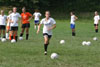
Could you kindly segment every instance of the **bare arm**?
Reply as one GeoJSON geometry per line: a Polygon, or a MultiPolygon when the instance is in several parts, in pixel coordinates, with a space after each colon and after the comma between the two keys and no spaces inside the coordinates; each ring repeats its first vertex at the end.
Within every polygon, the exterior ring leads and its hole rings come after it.
{"type": "Polygon", "coordinates": [[[37,35],[39,33],[41,26],[41,25],[40,23],[37,31],[37,35]]]}
{"type": "Polygon", "coordinates": [[[79,18],[75,16],[75,20],[77,20],[79,18]]]}
{"type": "Polygon", "coordinates": [[[32,20],[33,16],[31,16],[28,20],[28,21],[32,20]]]}
{"type": "Polygon", "coordinates": [[[55,29],[56,28],[56,24],[54,24],[51,28],[47,29],[50,30],[55,29]]]}

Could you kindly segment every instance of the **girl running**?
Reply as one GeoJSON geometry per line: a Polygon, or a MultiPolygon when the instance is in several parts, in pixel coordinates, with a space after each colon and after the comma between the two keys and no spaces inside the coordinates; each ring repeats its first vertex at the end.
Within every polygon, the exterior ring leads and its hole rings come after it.
{"type": "Polygon", "coordinates": [[[50,13],[51,12],[47,11],[45,13],[45,18],[41,20],[40,25],[39,23],[39,27],[37,31],[37,35],[39,33],[41,25],[43,24],[44,25],[43,29],[44,43],[44,50],[45,50],[44,54],[47,55],[47,50],[50,40],[52,36],[52,29],[56,28],[56,23],[54,19],[50,17],[50,13]]]}

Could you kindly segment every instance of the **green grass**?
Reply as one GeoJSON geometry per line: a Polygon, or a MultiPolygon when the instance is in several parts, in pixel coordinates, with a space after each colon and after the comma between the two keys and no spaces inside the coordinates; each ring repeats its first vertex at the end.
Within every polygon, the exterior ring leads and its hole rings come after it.
{"type": "MultiPolygon", "coordinates": [[[[57,25],[56,29],[53,30],[53,36],[50,43],[48,50],[48,54],[46,57],[44,54],[43,42],[42,29],[41,30],[38,36],[36,33],[36,30],[34,30],[34,26],[32,21],[31,23],[30,34],[29,40],[27,42],[25,39],[25,34],[24,36],[24,40],[20,41],[16,42],[18,43],[11,44],[10,41],[4,42],[5,43],[0,42],[0,67],[100,67],[100,33],[96,34],[94,31],[93,21],[91,20],[82,20],[82,19],[76,22],[76,37],[72,37],[71,35],[71,31],[69,21],[65,20],[55,20],[57,21],[57,25]],[[54,60],[53,61],[50,57],[51,53],[55,53],[54,52],[59,54],[59,58],[54,60]],[[81,42],[85,40],[86,41],[91,41],[92,43],[92,45],[90,46],[82,46],[81,42]],[[67,42],[66,43],[62,45],[58,42],[63,39],[67,42]],[[93,41],[92,38],[96,36],[97,38],[98,36],[98,41],[93,41]]],[[[20,30],[19,28],[19,32],[20,34],[20,30]]]]}

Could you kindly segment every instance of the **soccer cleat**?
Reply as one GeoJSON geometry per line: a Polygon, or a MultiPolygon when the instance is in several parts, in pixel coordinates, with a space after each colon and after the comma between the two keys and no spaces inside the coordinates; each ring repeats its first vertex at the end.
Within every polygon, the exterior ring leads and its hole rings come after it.
{"type": "Polygon", "coordinates": [[[44,54],[47,55],[47,52],[45,50],[44,54]]]}

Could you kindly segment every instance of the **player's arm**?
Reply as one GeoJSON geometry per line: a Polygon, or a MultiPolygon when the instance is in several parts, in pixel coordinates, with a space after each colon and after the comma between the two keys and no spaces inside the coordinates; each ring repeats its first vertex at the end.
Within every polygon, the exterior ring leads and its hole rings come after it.
{"type": "Polygon", "coordinates": [[[31,17],[27,20],[29,21],[32,20],[33,16],[29,16],[31,17]]]}
{"type": "Polygon", "coordinates": [[[37,33],[38,34],[40,30],[42,24],[39,24],[38,28],[37,33]]]}
{"type": "Polygon", "coordinates": [[[77,18],[79,17],[75,16],[75,20],[79,19],[77,18]]]}
{"type": "Polygon", "coordinates": [[[47,29],[50,30],[55,29],[56,28],[56,24],[54,24],[51,28],[47,29]]]}

